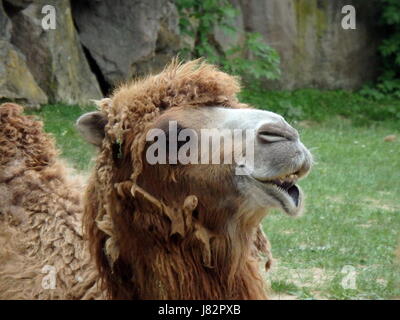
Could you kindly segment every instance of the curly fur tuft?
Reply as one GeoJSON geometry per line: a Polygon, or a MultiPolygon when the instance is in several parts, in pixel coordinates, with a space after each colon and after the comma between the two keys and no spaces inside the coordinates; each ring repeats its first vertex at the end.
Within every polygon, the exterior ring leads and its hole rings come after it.
{"type": "Polygon", "coordinates": [[[74,178],[69,170],[56,157],[58,153],[50,136],[43,132],[43,123],[30,116],[22,115],[23,107],[12,103],[0,104],[0,260],[1,264],[0,275],[0,299],[90,299],[103,297],[96,284],[98,275],[90,259],[81,228],[82,208],[81,194],[82,190],[82,181],[76,177],[74,178]],[[55,276],[54,289],[50,277],[55,276]]]}
{"type": "MultiPolygon", "coordinates": [[[[209,212],[215,219],[216,228],[221,227],[218,232],[214,231],[202,220],[204,215],[199,213],[207,210],[215,199],[203,197],[199,203],[183,184],[179,183],[181,177],[167,173],[150,176],[143,157],[146,131],[164,111],[196,106],[223,106],[231,108],[244,108],[248,106],[239,102],[236,96],[240,89],[238,79],[222,72],[212,65],[197,60],[183,64],[173,61],[162,73],[122,86],[115,91],[111,98],[101,101],[98,105],[109,121],[104,130],[106,134],[98,157],[96,166],[86,191],[84,207],[84,222],[91,246],[91,251],[96,260],[103,284],[110,298],[121,299],[266,299],[263,281],[258,269],[258,252],[265,252],[269,257],[269,247],[265,237],[258,226],[241,225],[225,228],[223,218],[234,215],[240,206],[240,199],[233,200],[223,211],[209,212]],[[122,160],[115,159],[114,148],[116,144],[122,147],[122,160]],[[159,187],[155,192],[149,192],[140,187],[144,185],[159,187]],[[161,189],[162,185],[170,185],[169,189],[161,189]]],[[[225,187],[221,185],[221,200],[225,187]]]]}

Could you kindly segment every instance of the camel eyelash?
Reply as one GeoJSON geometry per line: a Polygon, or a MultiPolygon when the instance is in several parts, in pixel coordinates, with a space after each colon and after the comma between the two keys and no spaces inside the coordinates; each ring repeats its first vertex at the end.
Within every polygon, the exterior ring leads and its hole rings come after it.
{"type": "MultiPolygon", "coordinates": [[[[176,133],[176,137],[178,137],[180,132],[186,128],[182,126],[178,123],[177,126],[176,133]]],[[[180,141],[178,140],[176,141],[177,145],[177,150],[179,150],[181,146],[183,146],[189,139],[188,137],[186,141],[180,141]]],[[[168,151],[168,149],[170,140],[170,136],[168,131],[169,130],[165,131],[166,141],[167,145],[166,146],[168,151]]]]}
{"type": "Polygon", "coordinates": [[[112,149],[113,158],[117,163],[117,161],[122,159],[123,158],[122,147],[122,141],[118,139],[114,144],[113,142],[112,149]]]}

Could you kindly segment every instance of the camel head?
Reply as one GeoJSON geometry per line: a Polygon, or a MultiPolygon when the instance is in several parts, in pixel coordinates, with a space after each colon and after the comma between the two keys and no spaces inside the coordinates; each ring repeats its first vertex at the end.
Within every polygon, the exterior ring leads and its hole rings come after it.
{"type": "Polygon", "coordinates": [[[134,296],[144,298],[186,298],[181,291],[182,281],[193,286],[193,298],[252,298],[263,297],[250,281],[247,289],[237,287],[239,281],[243,285],[247,280],[238,280],[240,272],[247,268],[248,276],[252,274],[251,259],[257,230],[268,209],[277,208],[292,216],[300,214],[303,207],[303,194],[296,182],[309,172],[312,162],[311,154],[301,142],[297,131],[278,114],[254,109],[239,102],[236,96],[239,86],[237,79],[199,61],[193,61],[182,65],[173,63],[158,75],[120,87],[112,96],[99,102],[100,110],[83,115],[77,121],[77,127],[87,141],[100,147],[97,164],[87,190],[85,209],[86,225],[100,269],[111,287],[111,294],[115,297],[127,296],[122,292],[135,291],[134,296]],[[185,278],[185,270],[189,268],[200,280],[185,278]],[[135,278],[132,287],[115,284],[135,278]],[[206,285],[215,286],[212,282],[225,283],[210,290],[206,285]],[[226,278],[226,282],[215,279],[219,277],[226,278]],[[152,282],[156,283],[154,289],[149,289],[152,282]],[[142,284],[140,278],[147,279],[142,284]],[[198,284],[201,279],[204,287],[198,284]],[[209,276],[205,277],[204,269],[209,276]]]}

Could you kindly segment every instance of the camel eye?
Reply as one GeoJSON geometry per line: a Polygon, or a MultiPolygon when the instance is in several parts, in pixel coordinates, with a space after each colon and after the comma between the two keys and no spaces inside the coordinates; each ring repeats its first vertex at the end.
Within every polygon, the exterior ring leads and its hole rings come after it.
{"type": "Polygon", "coordinates": [[[185,128],[180,125],[179,126],[179,122],[176,127],[176,130],[173,130],[172,132],[169,130],[165,131],[166,137],[167,150],[169,150],[169,146],[172,142],[173,143],[176,145],[177,149],[177,151],[186,143],[189,141],[189,137],[186,137],[186,139],[184,141],[178,140],[179,135],[181,131],[185,129],[185,128]]]}
{"type": "Polygon", "coordinates": [[[112,144],[112,151],[113,159],[116,165],[118,166],[122,163],[123,157],[123,143],[119,141],[118,141],[112,144]]]}
{"type": "Polygon", "coordinates": [[[257,134],[260,139],[265,142],[269,142],[269,143],[281,141],[287,140],[287,138],[282,135],[275,133],[267,131],[259,131],[257,134]]]}

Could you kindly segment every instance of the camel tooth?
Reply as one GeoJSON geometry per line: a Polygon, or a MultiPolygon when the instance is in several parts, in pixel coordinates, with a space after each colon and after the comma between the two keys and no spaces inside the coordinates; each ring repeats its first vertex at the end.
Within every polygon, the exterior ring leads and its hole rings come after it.
{"type": "Polygon", "coordinates": [[[286,181],[291,182],[292,182],[298,179],[298,176],[299,175],[291,173],[293,174],[288,174],[277,177],[276,180],[279,180],[280,183],[282,183],[286,181]]]}

